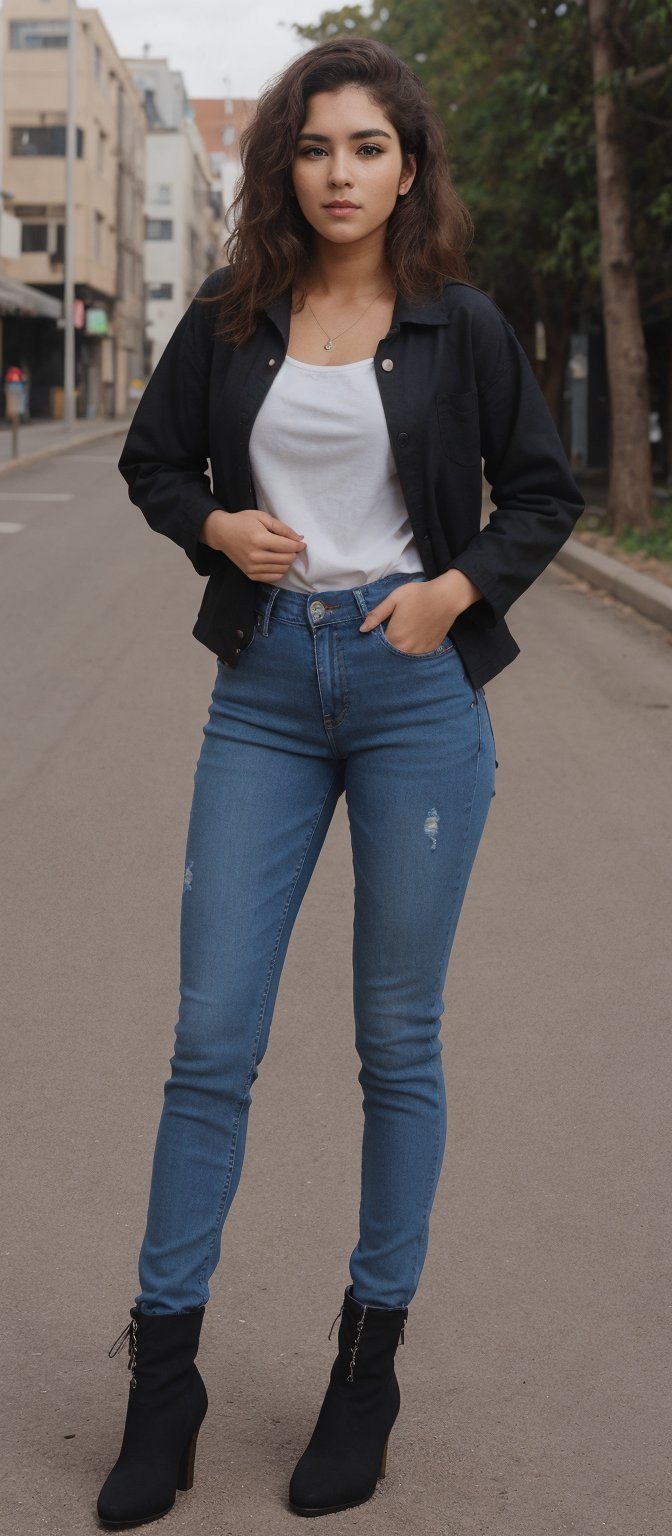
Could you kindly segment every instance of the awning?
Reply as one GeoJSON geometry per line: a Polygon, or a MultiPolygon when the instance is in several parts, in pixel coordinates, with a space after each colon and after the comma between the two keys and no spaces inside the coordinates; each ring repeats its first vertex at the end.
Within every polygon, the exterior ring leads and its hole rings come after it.
{"type": "Polygon", "coordinates": [[[55,298],[39,289],[10,278],[4,274],[0,274],[0,313],[19,313],[25,315],[40,315],[55,319],[61,318],[63,314],[63,301],[55,298]]]}

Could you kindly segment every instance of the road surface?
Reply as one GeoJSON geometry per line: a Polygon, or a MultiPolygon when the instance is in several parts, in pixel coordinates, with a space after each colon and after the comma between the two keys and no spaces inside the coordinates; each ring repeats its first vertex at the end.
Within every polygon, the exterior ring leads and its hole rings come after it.
{"type": "MultiPolygon", "coordinates": [[[[487,690],[499,758],[498,784],[457,933],[445,994],[444,1057],[449,1103],[448,1147],[432,1219],[429,1253],[398,1359],[403,1408],[390,1439],[387,1476],[370,1503],[338,1517],[338,1529],[391,1536],[668,1536],[672,1525],[670,1371],[671,989],[670,858],[671,636],[552,567],[508,616],[523,653],[487,690]]],[[[180,550],[149,532],[116,469],[121,437],[3,476],[0,485],[1,829],[3,857],[4,1153],[2,1382],[7,1411],[2,1517],[11,1536],[78,1536],[95,1528],[95,1496],[119,1448],[128,1384],[125,1354],[106,1356],[132,1305],[154,1139],[176,1018],[179,914],[188,808],[216,660],[190,636],[203,585],[180,550]]],[[[326,1336],[340,1305],[356,1230],[361,1112],[351,1008],[352,877],[346,813],[341,800],[290,944],[268,1051],[255,1087],[244,1174],[224,1235],[199,1353],[211,1405],[199,1439],[194,1486],[163,1523],[186,1536],[280,1536],[297,1528],[285,1504],[288,1478],[314,1424],[335,1349],[326,1336]]]]}

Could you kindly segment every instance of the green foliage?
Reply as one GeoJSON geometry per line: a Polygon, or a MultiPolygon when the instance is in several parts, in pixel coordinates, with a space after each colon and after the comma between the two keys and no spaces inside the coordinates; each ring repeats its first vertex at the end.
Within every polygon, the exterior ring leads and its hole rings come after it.
{"type": "Polygon", "coordinates": [[[650,532],[641,532],[635,528],[627,527],[623,528],[618,536],[617,541],[626,550],[644,552],[659,559],[672,562],[672,500],[664,503],[656,502],[650,510],[657,526],[650,532]]]}
{"type": "MultiPolygon", "coordinates": [[[[294,28],[302,37],[316,42],[339,33],[377,37],[389,44],[422,78],[445,123],[452,175],[474,218],[477,234],[470,258],[473,279],[494,294],[510,314],[530,313],[533,288],[544,282],[547,292],[571,293],[598,316],[600,304],[599,239],[595,174],[595,139],[591,53],[586,0],[564,0],[546,5],[532,0],[374,0],[368,11],[359,5],[324,12],[316,26],[294,28]]],[[[619,57],[618,68],[607,84],[617,97],[626,133],[635,248],[644,313],[653,319],[672,310],[669,300],[662,311],[657,296],[669,289],[672,217],[672,189],[662,170],[672,152],[672,70],[641,86],[628,86],[629,78],[668,59],[672,53],[672,10],[668,0],[614,0],[612,22],[619,57]]]]}

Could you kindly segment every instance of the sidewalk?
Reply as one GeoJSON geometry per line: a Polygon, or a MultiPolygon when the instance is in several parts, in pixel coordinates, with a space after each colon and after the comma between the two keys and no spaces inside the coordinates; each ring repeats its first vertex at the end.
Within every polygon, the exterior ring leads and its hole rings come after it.
{"type": "MultiPolygon", "coordinates": [[[[571,534],[554,558],[556,563],[579,578],[611,594],[649,619],[672,631],[672,587],[650,574],[638,570],[624,559],[618,558],[592,547],[576,534],[571,534]]],[[[483,482],[482,526],[487,520],[491,507],[488,484],[483,482]]]]}
{"type": "Polygon", "coordinates": [[[576,535],[571,535],[556,556],[557,563],[578,577],[610,593],[649,619],[662,625],[672,632],[672,588],[656,578],[630,567],[623,561],[591,547],[576,535]]]}
{"type": "Polygon", "coordinates": [[[66,452],[73,448],[126,433],[131,417],[125,420],[112,420],[101,418],[86,420],[77,420],[69,432],[62,421],[41,420],[20,425],[18,429],[18,458],[12,458],[12,430],[5,421],[0,422],[0,475],[9,470],[28,465],[48,457],[66,452]]]}

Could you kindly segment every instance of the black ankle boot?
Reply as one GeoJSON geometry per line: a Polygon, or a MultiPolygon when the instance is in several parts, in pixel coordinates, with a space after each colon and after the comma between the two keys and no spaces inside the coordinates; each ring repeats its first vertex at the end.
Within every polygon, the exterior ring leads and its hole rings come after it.
{"type": "Polygon", "coordinates": [[[209,1403],[205,1387],[195,1362],[205,1306],[190,1312],[159,1315],[142,1314],[136,1307],[131,1308],[131,1322],[109,1350],[110,1355],[116,1354],[127,1337],[131,1375],[126,1420],[120,1454],[100,1492],[97,1503],[97,1513],[104,1526],[123,1527],[156,1520],[173,1506],[177,1490],[192,1487],[196,1440],[209,1403]]]}
{"type": "Polygon", "coordinates": [[[377,1478],[385,1475],[388,1436],[399,1412],[400,1394],[393,1361],[409,1310],[378,1308],[358,1303],[346,1288],[338,1337],[338,1355],[331,1369],[329,1385],[309,1444],[295,1467],[289,1486],[289,1506],[297,1514],[315,1516],[339,1511],[367,1501],[375,1491],[377,1478]]]}

